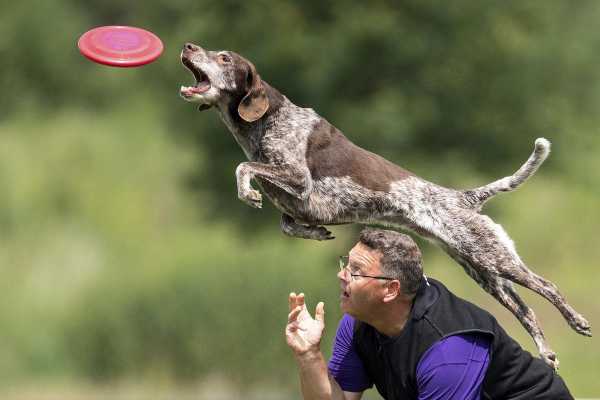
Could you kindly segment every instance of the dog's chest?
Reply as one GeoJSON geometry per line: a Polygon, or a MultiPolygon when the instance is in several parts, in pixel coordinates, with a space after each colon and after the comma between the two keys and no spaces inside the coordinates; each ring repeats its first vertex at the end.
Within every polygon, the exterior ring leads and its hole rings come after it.
{"type": "Polygon", "coordinates": [[[260,141],[260,153],[261,161],[266,163],[285,166],[289,166],[294,169],[306,168],[306,155],[308,140],[309,136],[321,119],[312,109],[301,108],[291,103],[286,103],[272,115],[267,118],[264,123],[264,132],[260,141]]]}
{"type": "Polygon", "coordinates": [[[306,153],[308,137],[321,118],[311,109],[300,108],[288,102],[274,113],[247,126],[238,124],[228,112],[221,112],[221,118],[249,160],[278,165],[289,165],[296,168],[306,166],[306,153]]]}
{"type": "Polygon", "coordinates": [[[236,141],[243,151],[248,160],[255,161],[259,159],[259,139],[260,137],[259,132],[261,123],[258,121],[255,128],[253,129],[242,128],[239,124],[234,121],[229,112],[220,112],[221,119],[233,136],[236,141]],[[254,129],[257,132],[253,132],[254,129]]]}

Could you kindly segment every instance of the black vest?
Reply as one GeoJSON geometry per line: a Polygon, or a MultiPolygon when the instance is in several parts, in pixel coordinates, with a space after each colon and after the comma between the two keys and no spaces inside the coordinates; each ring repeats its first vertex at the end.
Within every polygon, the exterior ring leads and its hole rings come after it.
{"type": "Polygon", "coordinates": [[[354,335],[354,344],[369,376],[373,381],[380,394],[387,400],[417,399],[418,392],[416,374],[416,369],[421,356],[436,342],[445,337],[458,333],[477,332],[489,335],[492,340],[489,366],[483,384],[482,399],[532,400],[537,399],[559,400],[573,399],[561,378],[539,358],[534,358],[505,332],[490,313],[450,293],[446,287],[436,280],[429,279],[430,286],[423,283],[416,295],[411,313],[400,336],[390,338],[381,334],[368,324],[356,321],[354,335]]]}

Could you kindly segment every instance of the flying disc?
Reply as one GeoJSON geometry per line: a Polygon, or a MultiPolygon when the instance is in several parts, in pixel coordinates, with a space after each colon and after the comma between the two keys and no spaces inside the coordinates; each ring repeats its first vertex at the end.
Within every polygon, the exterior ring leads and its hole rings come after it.
{"type": "Polygon", "coordinates": [[[118,67],[134,67],[147,64],[157,59],[161,54],[164,48],[160,39],[153,33],[143,29],[129,26],[102,26],[90,30],[86,32],[79,38],[78,45],[79,50],[84,56],[93,61],[101,64],[118,67]]]}

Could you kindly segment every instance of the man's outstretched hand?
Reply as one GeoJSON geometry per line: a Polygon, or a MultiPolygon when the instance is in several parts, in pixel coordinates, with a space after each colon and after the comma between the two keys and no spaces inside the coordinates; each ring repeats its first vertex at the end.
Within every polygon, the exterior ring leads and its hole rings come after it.
{"type": "Polygon", "coordinates": [[[297,356],[302,356],[308,354],[321,351],[319,346],[324,328],[324,302],[319,302],[316,307],[314,320],[311,316],[306,307],[303,292],[298,295],[292,292],[289,296],[289,310],[288,321],[285,332],[287,344],[289,345],[297,356]]]}

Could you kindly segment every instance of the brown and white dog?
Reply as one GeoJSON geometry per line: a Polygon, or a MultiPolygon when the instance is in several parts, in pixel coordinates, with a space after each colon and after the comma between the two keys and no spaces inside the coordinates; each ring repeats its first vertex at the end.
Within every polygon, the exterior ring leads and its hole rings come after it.
{"type": "Polygon", "coordinates": [[[525,164],[512,175],[472,190],[458,190],[442,187],[422,179],[377,155],[354,145],[337,129],[312,109],[299,107],[262,80],[251,62],[231,51],[208,51],[188,42],[181,52],[181,61],[196,77],[196,84],[190,87],[182,86],[180,94],[187,101],[199,103],[201,110],[214,107],[250,161],[240,163],[236,170],[238,197],[251,206],[261,208],[261,194],[250,186],[253,178],[265,194],[282,213],[281,230],[289,236],[318,240],[334,239],[331,233],[321,225],[354,223],[379,225],[412,231],[441,246],[479,285],[513,313],[533,338],[542,358],[553,368],[559,367],[556,355],[548,345],[536,316],[515,291],[513,282],[537,292],[557,307],[571,327],[582,335],[591,336],[591,325],[567,303],[554,284],[529,270],[519,257],[511,240],[502,227],[480,212],[485,201],[498,193],[514,190],[536,171],[550,152],[550,143],[541,137],[535,141],[535,149],[525,164]]]}

